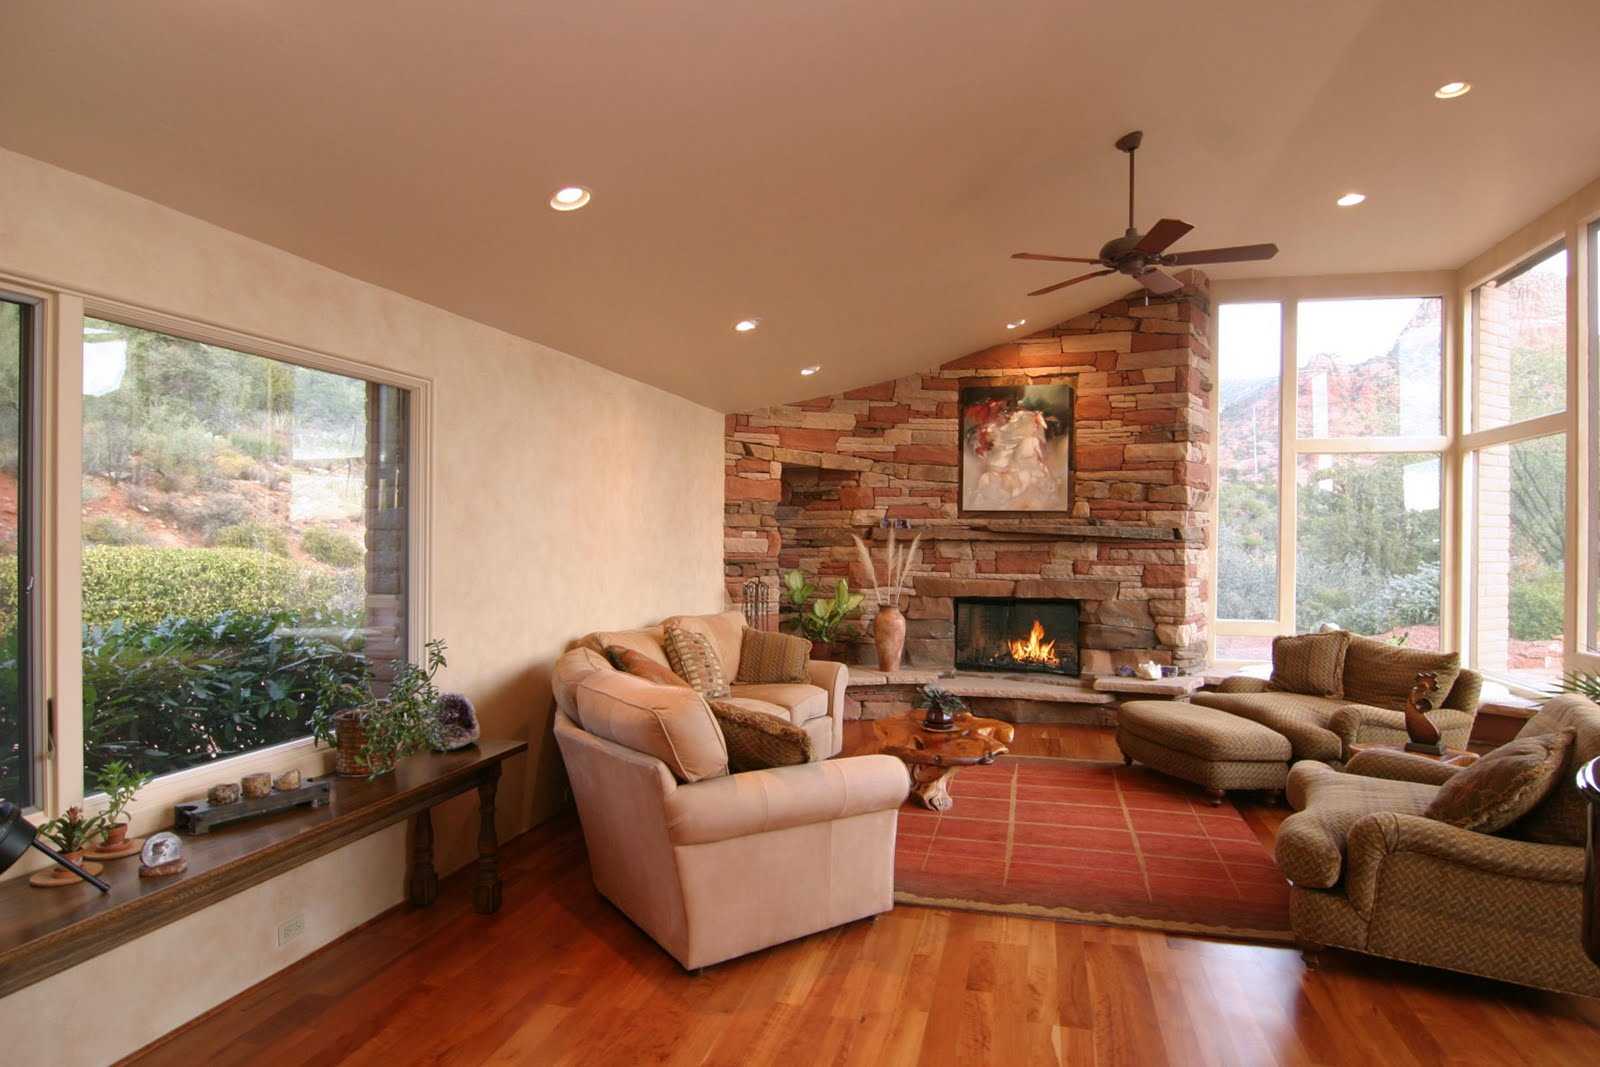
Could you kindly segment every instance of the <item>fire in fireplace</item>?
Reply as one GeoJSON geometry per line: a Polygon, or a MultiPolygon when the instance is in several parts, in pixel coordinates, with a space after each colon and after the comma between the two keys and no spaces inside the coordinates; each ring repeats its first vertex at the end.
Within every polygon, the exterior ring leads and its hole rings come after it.
{"type": "Polygon", "coordinates": [[[1073,599],[958,598],[955,602],[956,660],[957,669],[1053,673],[1074,676],[1079,674],[1078,636],[1079,624],[1079,603],[1073,599]]]}

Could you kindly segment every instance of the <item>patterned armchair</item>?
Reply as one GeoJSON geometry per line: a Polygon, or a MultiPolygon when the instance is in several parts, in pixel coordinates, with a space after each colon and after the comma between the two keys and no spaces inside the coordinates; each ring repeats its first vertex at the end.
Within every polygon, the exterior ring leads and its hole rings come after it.
{"type": "MultiPolygon", "coordinates": [[[[1600,996],[1600,969],[1585,956],[1582,939],[1584,875],[1584,804],[1573,774],[1567,773],[1551,797],[1502,835],[1482,834],[1423,817],[1440,784],[1460,770],[1402,752],[1366,751],[1355,756],[1344,771],[1305,761],[1292,768],[1287,785],[1288,800],[1298,810],[1281,825],[1275,850],[1279,867],[1291,883],[1291,920],[1297,938],[1308,947],[1335,946],[1562,992],[1600,996]]],[[[1600,754],[1600,707],[1578,696],[1549,700],[1518,736],[1573,729],[1578,739],[1567,766],[1570,771],[1600,754]]]]}

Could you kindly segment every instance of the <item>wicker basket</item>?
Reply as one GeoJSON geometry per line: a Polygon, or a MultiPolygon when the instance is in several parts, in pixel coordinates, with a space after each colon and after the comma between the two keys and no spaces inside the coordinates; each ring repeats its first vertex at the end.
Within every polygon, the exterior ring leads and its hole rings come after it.
{"type": "MultiPolygon", "coordinates": [[[[365,709],[352,709],[338,713],[334,718],[337,742],[335,772],[338,777],[363,778],[372,774],[373,770],[361,756],[366,740],[365,722],[365,709]]],[[[391,770],[393,766],[380,769],[380,773],[391,770]]]]}

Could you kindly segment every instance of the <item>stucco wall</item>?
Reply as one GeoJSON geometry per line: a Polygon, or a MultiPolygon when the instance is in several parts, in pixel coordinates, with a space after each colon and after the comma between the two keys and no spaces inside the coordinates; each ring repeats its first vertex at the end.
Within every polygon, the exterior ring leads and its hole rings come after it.
{"type": "MultiPolygon", "coordinates": [[[[650,622],[669,614],[722,608],[722,415],[570,356],[343,275],[86,178],[0,149],[0,273],[90,296],[109,298],[428,378],[433,382],[432,524],[427,543],[432,634],[450,642],[447,687],[467,692],[479,707],[485,737],[527,737],[531,755],[507,765],[499,809],[502,837],[523,830],[561,805],[564,784],[549,727],[548,671],[567,641],[592,629],[650,622]]],[[[0,1018],[22,1017],[3,1059],[20,1063],[103,1063],[139,1046],[401,900],[404,828],[394,828],[0,1001],[0,1018]],[[303,908],[308,932],[282,951],[275,946],[276,923],[303,908]],[[87,1006],[94,1005],[94,1026],[82,1025],[87,1006]]],[[[470,856],[476,828],[473,801],[463,797],[434,814],[441,870],[454,869],[470,856]]]]}

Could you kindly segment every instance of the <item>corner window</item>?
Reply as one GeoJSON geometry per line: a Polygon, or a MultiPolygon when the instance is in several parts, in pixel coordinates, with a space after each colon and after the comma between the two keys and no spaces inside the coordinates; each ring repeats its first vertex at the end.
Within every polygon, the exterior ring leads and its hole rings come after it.
{"type": "Polygon", "coordinates": [[[32,475],[31,386],[37,333],[34,306],[0,298],[0,797],[27,808],[38,803],[38,770],[44,735],[32,686],[36,548],[33,543],[32,497],[35,480],[32,475]]]}
{"type": "Polygon", "coordinates": [[[125,760],[147,773],[166,774],[306,736],[318,677],[327,671],[348,678],[368,669],[381,682],[405,654],[408,396],[402,389],[109,321],[86,318],[83,351],[82,559],[84,764],[87,781],[109,760],[125,760]]]}

